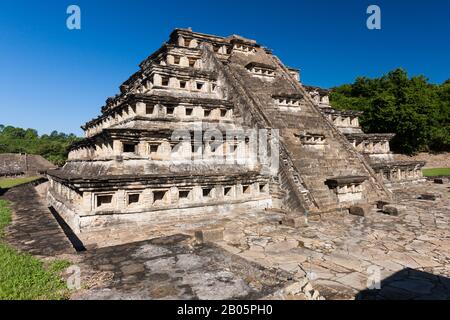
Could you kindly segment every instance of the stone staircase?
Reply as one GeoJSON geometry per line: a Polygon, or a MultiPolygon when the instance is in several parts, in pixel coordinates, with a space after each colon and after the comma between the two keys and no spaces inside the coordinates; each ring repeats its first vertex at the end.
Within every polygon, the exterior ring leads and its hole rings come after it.
{"type": "Polygon", "coordinates": [[[243,67],[253,58],[239,56],[235,58],[231,57],[225,64],[210,55],[209,59],[220,70],[219,74],[228,85],[230,89],[230,96],[243,120],[246,125],[261,128],[274,128],[280,130],[280,165],[278,179],[279,186],[284,190],[284,209],[292,212],[303,213],[307,210],[311,213],[319,213],[333,210],[341,207],[335,193],[324,183],[328,178],[333,177],[354,175],[370,177],[364,184],[364,201],[374,201],[381,198],[390,197],[367,163],[359,155],[337,129],[324,117],[306,92],[281,63],[278,59],[266,53],[264,58],[276,66],[278,76],[273,82],[256,79],[243,67]],[[303,94],[305,105],[301,106],[301,112],[294,112],[282,111],[273,103],[272,94],[303,94]],[[302,131],[307,132],[311,131],[325,136],[326,142],[322,150],[315,150],[303,145],[293,135],[302,131]]]}
{"type": "MultiPolygon", "coordinates": [[[[381,179],[376,174],[370,165],[362,155],[358,153],[354,147],[350,144],[344,134],[340,132],[326,116],[320,112],[319,108],[303,87],[289,72],[279,59],[275,56],[271,55],[271,57],[282,71],[283,76],[298,92],[302,93],[320,120],[318,121],[323,124],[327,130],[327,131],[337,142],[332,150],[323,155],[323,159],[330,161],[343,160],[347,165],[344,172],[348,172],[348,168],[352,168],[352,174],[356,173],[361,169],[365,176],[367,174],[369,178],[367,185],[365,197],[368,202],[372,202],[378,199],[392,199],[392,194],[386,187],[381,179]]],[[[301,123],[310,123],[310,119],[307,119],[301,123]]],[[[334,176],[338,176],[342,174],[342,172],[340,172],[334,176]]]]}

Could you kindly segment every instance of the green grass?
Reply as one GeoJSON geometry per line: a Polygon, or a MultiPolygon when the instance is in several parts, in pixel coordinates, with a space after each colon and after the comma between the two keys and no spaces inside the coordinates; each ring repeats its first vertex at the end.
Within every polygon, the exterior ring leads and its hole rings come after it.
{"type": "Polygon", "coordinates": [[[39,177],[24,177],[22,178],[10,178],[0,179],[0,188],[4,188],[5,189],[10,188],[15,186],[33,181],[39,179],[39,177]]]}
{"type": "Polygon", "coordinates": [[[11,220],[11,212],[5,200],[0,200],[0,300],[55,300],[66,299],[68,296],[68,291],[64,281],[59,277],[60,273],[70,265],[70,262],[63,260],[56,260],[45,266],[43,262],[36,258],[28,254],[19,252],[5,243],[1,238],[4,236],[4,229],[11,220]]]}
{"type": "Polygon", "coordinates": [[[0,199],[0,242],[1,240],[1,239],[4,235],[4,230],[7,225],[11,222],[11,214],[10,210],[8,206],[8,202],[0,199]]]}
{"type": "Polygon", "coordinates": [[[450,168],[430,168],[428,169],[422,169],[423,175],[427,177],[442,176],[450,176],[450,168]]]}

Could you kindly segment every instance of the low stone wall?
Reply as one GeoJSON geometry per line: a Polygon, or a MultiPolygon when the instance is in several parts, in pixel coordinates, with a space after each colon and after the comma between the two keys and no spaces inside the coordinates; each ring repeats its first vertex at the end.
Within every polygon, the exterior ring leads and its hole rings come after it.
{"type": "Polygon", "coordinates": [[[406,186],[412,185],[419,184],[426,182],[428,180],[424,177],[423,177],[412,180],[407,180],[391,181],[387,181],[385,182],[385,186],[392,190],[404,188],[406,186]]]}
{"type": "Polygon", "coordinates": [[[271,198],[257,198],[254,200],[249,199],[243,203],[225,204],[217,204],[205,205],[197,207],[178,209],[163,209],[151,212],[121,213],[104,214],[83,216],[76,212],[53,194],[50,191],[47,196],[48,205],[54,208],[76,234],[85,245],[92,245],[99,246],[124,243],[143,240],[164,234],[169,234],[179,232],[192,233],[197,229],[220,224],[225,220],[249,210],[265,209],[271,206],[271,198]]]}
{"type": "Polygon", "coordinates": [[[56,197],[51,192],[47,192],[47,203],[48,207],[53,207],[67,224],[71,228],[73,232],[77,234],[81,232],[80,228],[80,224],[79,217],[75,212],[56,197]]]}
{"type": "Polygon", "coordinates": [[[450,167],[450,152],[445,152],[441,153],[434,154],[428,153],[420,153],[414,156],[410,156],[401,154],[395,154],[394,157],[396,161],[426,161],[426,164],[424,168],[443,168],[450,167]]]}
{"type": "Polygon", "coordinates": [[[35,186],[35,189],[38,194],[42,197],[45,198],[48,191],[48,184],[49,184],[47,179],[40,179],[36,181],[38,183],[36,184],[30,183],[35,186]]]}
{"type": "Polygon", "coordinates": [[[174,226],[187,224],[188,225],[193,225],[197,222],[206,219],[214,220],[227,218],[233,210],[245,209],[263,209],[270,206],[270,200],[266,199],[264,200],[256,200],[243,203],[217,205],[205,205],[191,208],[175,209],[165,209],[149,212],[140,212],[132,213],[92,215],[79,217],[79,226],[81,233],[84,232],[100,230],[106,228],[122,226],[132,230],[133,225],[156,225],[160,226],[166,224],[174,226]]]}

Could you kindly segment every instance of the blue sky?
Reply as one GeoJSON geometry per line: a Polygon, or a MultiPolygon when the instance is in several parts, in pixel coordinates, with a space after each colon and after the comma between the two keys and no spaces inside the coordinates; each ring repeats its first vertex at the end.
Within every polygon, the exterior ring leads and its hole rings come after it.
{"type": "Polygon", "coordinates": [[[450,0],[411,1],[401,0],[346,0],[248,1],[243,0],[213,1],[184,1],[173,0],[155,1],[133,0],[124,1],[82,0],[12,1],[2,0],[0,4],[0,124],[35,128],[42,134],[56,130],[81,135],[80,125],[98,115],[106,98],[118,92],[118,86],[138,69],[138,64],[161,45],[175,27],[192,27],[194,31],[222,35],[239,34],[253,39],[270,48],[289,66],[300,68],[303,83],[328,87],[351,82],[359,75],[371,77],[379,76],[396,67],[404,67],[410,75],[425,74],[432,82],[441,83],[450,77],[450,0]],[[380,5],[382,15],[382,30],[368,30],[366,26],[366,8],[371,4],[380,5]],[[66,27],[66,8],[72,4],[80,5],[82,15],[81,30],[70,31],[66,27]]]}

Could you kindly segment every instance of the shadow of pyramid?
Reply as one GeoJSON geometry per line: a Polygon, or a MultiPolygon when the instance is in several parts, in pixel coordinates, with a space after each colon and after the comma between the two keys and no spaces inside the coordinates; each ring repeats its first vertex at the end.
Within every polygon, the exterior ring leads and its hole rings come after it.
{"type": "Polygon", "coordinates": [[[357,293],[355,297],[356,300],[450,300],[450,278],[435,275],[430,273],[409,268],[406,268],[382,280],[380,284],[380,289],[372,289],[368,288],[357,293]]]}

